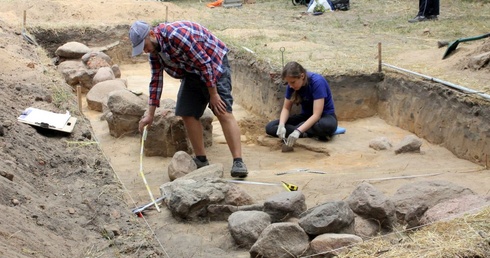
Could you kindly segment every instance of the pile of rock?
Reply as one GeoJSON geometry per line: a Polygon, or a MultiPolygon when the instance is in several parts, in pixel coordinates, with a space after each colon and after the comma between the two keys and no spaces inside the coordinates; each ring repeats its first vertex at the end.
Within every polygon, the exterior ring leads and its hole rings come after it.
{"type": "Polygon", "coordinates": [[[252,257],[296,257],[304,255],[319,255],[323,257],[337,255],[351,246],[373,237],[390,233],[395,228],[401,226],[413,228],[456,215],[460,215],[467,211],[475,211],[490,204],[490,198],[476,195],[472,190],[444,181],[421,181],[404,185],[397,190],[393,196],[387,196],[367,182],[360,183],[346,200],[330,201],[308,208],[305,201],[305,196],[301,191],[283,192],[258,203],[245,191],[233,182],[223,179],[223,165],[215,164],[197,169],[188,154],[178,152],[174,157],[168,169],[170,178],[175,180],[160,186],[161,193],[165,198],[166,205],[175,218],[185,221],[201,221],[215,220],[228,221],[228,227],[237,246],[248,249],[252,257]]]}
{"type": "MultiPolygon", "coordinates": [[[[59,47],[55,52],[58,70],[63,76],[67,84],[74,87],[81,86],[82,92],[86,94],[87,108],[103,113],[102,118],[107,121],[110,134],[115,137],[138,134],[138,125],[139,121],[146,111],[148,96],[141,93],[128,90],[126,80],[121,79],[121,72],[118,65],[113,63],[110,57],[102,52],[94,50],[79,42],[69,42],[59,47]]],[[[175,115],[175,100],[165,99],[157,110],[153,124],[148,130],[147,142],[144,147],[144,155],[149,156],[158,156],[171,157],[178,151],[192,152],[192,148],[186,134],[182,119],[175,115]]],[[[205,147],[212,146],[212,127],[213,115],[209,108],[200,120],[204,129],[205,147]]]]}

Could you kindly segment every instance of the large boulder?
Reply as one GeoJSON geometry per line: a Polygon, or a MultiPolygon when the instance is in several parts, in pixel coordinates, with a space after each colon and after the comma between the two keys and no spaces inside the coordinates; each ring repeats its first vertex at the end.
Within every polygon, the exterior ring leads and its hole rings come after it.
{"type": "Polygon", "coordinates": [[[301,227],[297,223],[287,222],[283,222],[279,223],[274,223],[265,228],[257,240],[251,248],[249,252],[252,257],[275,258],[283,258],[298,257],[306,252],[309,247],[309,237],[301,227]]]}
{"type": "Polygon", "coordinates": [[[112,80],[116,79],[116,78],[113,71],[111,67],[103,67],[99,68],[93,78],[93,83],[94,85],[98,83],[103,81],[112,80]]]}
{"type": "Polygon", "coordinates": [[[391,199],[395,206],[396,216],[397,219],[400,224],[406,224],[410,227],[419,225],[419,220],[428,209],[441,202],[467,195],[472,195],[475,193],[470,189],[445,181],[420,181],[404,185],[398,189],[391,199]]]}
{"type": "Polygon", "coordinates": [[[300,191],[291,191],[289,192],[282,192],[278,194],[268,198],[264,203],[264,212],[268,213],[271,217],[271,222],[282,222],[286,221],[291,218],[298,218],[307,208],[305,201],[305,195],[300,191]]]}
{"type": "Polygon", "coordinates": [[[109,93],[107,99],[107,106],[108,112],[105,117],[108,124],[110,135],[116,137],[138,133],[139,120],[144,112],[147,105],[146,101],[146,97],[136,95],[130,91],[125,89],[120,90],[114,90],[109,93]]]}
{"type": "Polygon", "coordinates": [[[445,201],[437,204],[431,208],[426,211],[422,217],[419,222],[420,226],[438,221],[452,219],[468,214],[470,214],[478,212],[485,207],[490,205],[490,196],[485,198],[477,195],[467,195],[445,201]]]}
{"type": "Polygon", "coordinates": [[[237,211],[229,216],[228,221],[228,227],[230,231],[233,238],[239,247],[251,248],[257,240],[264,229],[268,227],[271,223],[270,217],[267,213],[260,211],[237,211]]]}
{"type": "MultiPolygon", "coordinates": [[[[236,194],[236,186],[217,177],[210,177],[191,179],[185,178],[188,176],[163,184],[160,188],[162,195],[166,196],[165,203],[175,218],[184,221],[201,221],[216,220],[219,218],[210,217],[208,211],[208,207],[212,205],[250,205],[253,201],[245,191],[240,191],[245,197],[239,198],[243,203],[227,203],[231,199],[226,197],[230,194],[236,194]]],[[[195,170],[198,171],[206,167],[195,170]]],[[[232,198],[232,200],[237,200],[237,198],[232,198]]],[[[223,219],[220,215],[219,219],[223,219]]]]}
{"type": "Polygon", "coordinates": [[[316,237],[311,241],[310,245],[311,249],[310,252],[313,254],[321,254],[326,257],[335,257],[339,255],[348,251],[347,247],[357,244],[362,243],[363,239],[359,236],[348,234],[338,234],[326,233],[328,234],[323,234],[316,237]]]}
{"type": "Polygon", "coordinates": [[[326,233],[337,233],[344,232],[353,226],[354,220],[355,218],[354,213],[346,202],[342,201],[336,201],[332,202],[328,202],[309,209],[300,216],[299,225],[304,229],[307,234],[314,236],[326,233]]]}
{"type": "Polygon", "coordinates": [[[404,137],[400,143],[395,146],[395,151],[394,149],[395,154],[397,154],[413,152],[419,153],[420,152],[420,148],[422,144],[422,140],[416,136],[414,135],[409,135],[405,137],[404,137]]]}
{"type": "Polygon", "coordinates": [[[80,85],[82,88],[82,92],[88,92],[92,88],[93,84],[93,78],[97,70],[91,69],[87,69],[81,60],[68,60],[60,63],[57,68],[63,77],[66,83],[71,86],[75,86],[80,85]]]}
{"type": "Polygon", "coordinates": [[[177,151],[173,156],[168,166],[168,174],[170,181],[172,181],[176,179],[186,175],[191,172],[197,169],[197,166],[194,161],[192,157],[187,152],[181,151],[177,151]]]}
{"type": "Polygon", "coordinates": [[[390,227],[395,220],[394,213],[395,215],[395,207],[392,201],[388,198],[380,191],[375,188],[370,184],[366,182],[363,182],[353,191],[346,201],[351,209],[357,214],[367,219],[373,219],[377,221],[381,225],[386,227],[390,227]]]}
{"type": "Polygon", "coordinates": [[[98,83],[92,87],[86,95],[87,104],[89,109],[97,111],[102,112],[104,106],[107,107],[107,103],[109,95],[112,91],[123,90],[127,88],[126,80],[121,79],[111,80],[105,81],[98,83]]]}
{"type": "Polygon", "coordinates": [[[91,51],[82,56],[81,59],[86,66],[92,69],[97,69],[103,67],[109,67],[113,65],[113,62],[111,58],[106,54],[102,52],[96,51],[91,51]]]}
{"type": "MultiPolygon", "coordinates": [[[[186,130],[182,118],[179,116],[175,116],[175,106],[170,107],[162,105],[155,112],[153,123],[148,129],[147,139],[144,148],[144,152],[145,156],[155,156],[172,157],[176,152],[181,151],[192,153],[192,147],[188,139],[186,130]]],[[[207,108],[200,120],[203,127],[203,134],[205,146],[206,147],[212,146],[212,129],[213,113],[207,108]]]]}
{"type": "Polygon", "coordinates": [[[57,48],[56,52],[55,50],[55,55],[61,58],[70,59],[79,59],[84,55],[90,52],[90,48],[83,44],[78,42],[68,42],[63,45],[57,48]]]}

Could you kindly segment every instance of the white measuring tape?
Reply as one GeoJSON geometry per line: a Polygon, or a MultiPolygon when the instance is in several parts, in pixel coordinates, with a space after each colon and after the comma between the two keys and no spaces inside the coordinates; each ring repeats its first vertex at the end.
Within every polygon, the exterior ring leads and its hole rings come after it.
{"type": "Polygon", "coordinates": [[[148,184],[143,171],[143,161],[144,147],[144,143],[147,137],[147,126],[145,126],[143,132],[143,134],[141,140],[140,160],[140,174],[143,179],[145,185],[151,199],[152,203],[154,203],[155,206],[158,212],[160,212],[160,209],[157,202],[155,200],[148,184]]]}

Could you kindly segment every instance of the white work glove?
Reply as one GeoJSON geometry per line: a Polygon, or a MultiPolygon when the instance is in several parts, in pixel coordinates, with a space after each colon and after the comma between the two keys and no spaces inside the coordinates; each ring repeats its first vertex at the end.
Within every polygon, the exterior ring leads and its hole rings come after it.
{"type": "Polygon", "coordinates": [[[299,137],[301,133],[300,131],[296,129],[297,130],[295,130],[288,136],[287,141],[287,146],[289,147],[293,147],[293,145],[294,145],[296,141],[299,137]]]}
{"type": "Polygon", "coordinates": [[[276,134],[280,139],[285,139],[286,129],[284,124],[279,124],[276,134]]]}

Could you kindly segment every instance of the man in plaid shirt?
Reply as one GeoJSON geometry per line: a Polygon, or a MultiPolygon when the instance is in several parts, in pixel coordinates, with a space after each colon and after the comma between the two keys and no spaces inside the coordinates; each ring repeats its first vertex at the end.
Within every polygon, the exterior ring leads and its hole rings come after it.
{"type": "Polygon", "coordinates": [[[137,21],[132,24],[129,34],[132,44],[132,56],[137,56],[144,52],[149,54],[149,60],[151,68],[151,80],[149,86],[149,108],[147,114],[139,121],[139,130],[143,130],[144,126],[152,124],[156,108],[160,106],[160,100],[163,88],[163,79],[164,71],[174,78],[182,79],[177,98],[175,115],[182,117],[187,133],[195,154],[194,160],[198,168],[205,166],[209,164],[205,153],[202,124],[199,120],[208,106],[218,118],[233,158],[233,163],[230,176],[244,178],[249,173],[242,159],[240,136],[240,130],[232,111],[233,99],[231,93],[231,72],[227,56],[228,49],[224,43],[202,26],[196,23],[187,21],[180,21],[168,23],[162,23],[153,28],[143,21],[137,21]]]}

